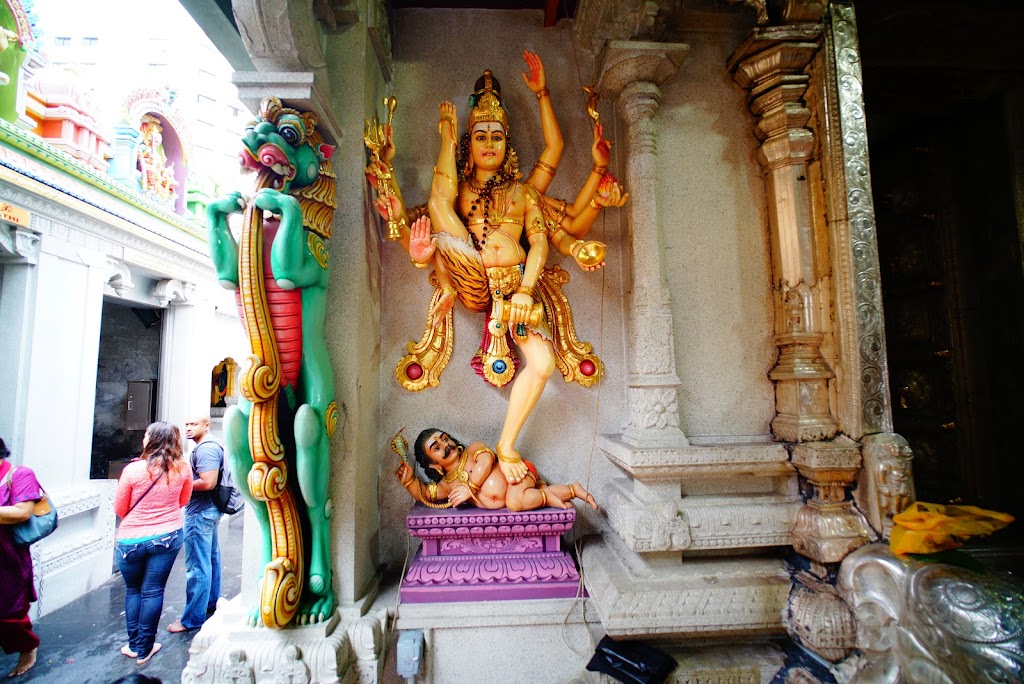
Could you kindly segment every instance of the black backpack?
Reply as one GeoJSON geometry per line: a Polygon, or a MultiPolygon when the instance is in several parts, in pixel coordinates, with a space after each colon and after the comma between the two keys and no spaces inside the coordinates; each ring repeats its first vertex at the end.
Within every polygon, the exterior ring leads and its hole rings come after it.
{"type": "Polygon", "coordinates": [[[217,485],[211,493],[211,497],[217,509],[226,514],[234,514],[244,509],[245,503],[240,492],[234,484],[230,468],[224,468],[223,459],[218,475],[217,485]]]}

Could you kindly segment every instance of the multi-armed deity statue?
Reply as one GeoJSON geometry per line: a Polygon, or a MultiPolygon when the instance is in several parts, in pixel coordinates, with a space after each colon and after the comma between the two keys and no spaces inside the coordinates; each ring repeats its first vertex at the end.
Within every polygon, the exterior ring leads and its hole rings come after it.
{"type": "Polygon", "coordinates": [[[242,400],[225,412],[226,453],[237,481],[247,479],[248,487],[241,487],[259,520],[262,537],[263,576],[258,617],[269,627],[283,627],[297,615],[301,623],[325,620],[335,611],[330,558],[329,441],[338,419],[332,370],[323,335],[329,268],[326,240],[330,237],[335,206],[335,178],[328,160],[333,152],[317,132],[315,114],[284,108],[276,98],[263,99],[258,116],[243,135],[242,167],[257,172],[257,188],[250,201],[234,191],[207,206],[211,254],[220,284],[234,289],[253,354],[241,384],[242,400]],[[227,223],[229,214],[244,211],[240,241],[236,242],[227,223]],[[301,532],[308,521],[308,548],[301,532]]]}
{"type": "Polygon", "coordinates": [[[523,79],[538,99],[545,147],[524,183],[509,136],[510,128],[498,81],[489,70],[477,81],[465,133],[459,137],[454,104],[442,102],[439,112],[440,149],[426,212],[421,208],[406,211],[393,171],[394,150],[390,125],[367,124],[366,141],[373,153],[366,175],[378,192],[377,208],[388,221],[390,239],[400,242],[418,268],[436,267],[430,279],[435,287],[424,336],[397,365],[398,382],[413,392],[436,385],[454,347],[452,309],[457,298],[468,310],[487,314],[481,345],[471,364],[478,374],[498,388],[513,382],[506,417],[495,449],[499,467],[510,484],[519,485],[529,473],[514,444],[556,367],[565,379],[589,386],[597,382],[604,368],[589,344],[577,340],[570,306],[560,287],[570,279],[560,267],[546,267],[550,247],[573,257],[584,270],[598,269],[604,264],[605,245],[583,240],[604,206],[620,206],[628,197],[607,170],[611,151],[594,110],[593,170],[573,204],[544,195],[556,172],[564,143],[549,96],[542,61],[529,51],[525,57],[530,74],[523,79]],[[513,342],[526,361],[522,368],[512,346],[513,342]]]}

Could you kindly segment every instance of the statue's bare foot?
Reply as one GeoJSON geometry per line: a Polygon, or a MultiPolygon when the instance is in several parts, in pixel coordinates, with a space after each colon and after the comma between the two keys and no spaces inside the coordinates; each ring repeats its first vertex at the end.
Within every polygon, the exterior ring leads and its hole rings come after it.
{"type": "Polygon", "coordinates": [[[497,455],[499,460],[498,464],[499,468],[506,479],[510,484],[517,484],[523,480],[529,471],[526,465],[522,460],[519,454],[513,449],[505,449],[500,445],[496,446],[497,455]]]}
{"type": "Polygon", "coordinates": [[[598,506],[595,499],[592,494],[583,487],[579,482],[576,482],[571,485],[571,488],[576,497],[582,500],[589,505],[595,510],[598,510],[598,506]]]}
{"type": "Polygon", "coordinates": [[[336,605],[333,595],[328,594],[325,596],[312,596],[300,605],[296,618],[296,623],[301,625],[322,623],[328,620],[334,612],[336,605]]]}

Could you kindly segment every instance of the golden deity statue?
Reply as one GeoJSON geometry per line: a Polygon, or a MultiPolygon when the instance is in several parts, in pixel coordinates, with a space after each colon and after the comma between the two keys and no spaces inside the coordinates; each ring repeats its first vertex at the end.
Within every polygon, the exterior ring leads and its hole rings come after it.
{"type": "Polygon", "coordinates": [[[427,208],[429,219],[419,207],[407,213],[391,165],[394,154],[390,126],[367,125],[367,143],[374,152],[366,176],[378,191],[376,207],[417,268],[436,267],[431,277],[435,290],[424,336],[399,363],[395,373],[405,388],[417,391],[436,384],[450,357],[453,344],[452,308],[457,298],[468,310],[488,314],[482,343],[471,365],[486,380],[499,388],[512,382],[508,411],[495,449],[499,468],[510,483],[519,484],[528,471],[514,445],[556,367],[566,380],[590,387],[599,379],[604,367],[590,345],[577,339],[569,303],[560,289],[570,278],[559,266],[546,267],[550,247],[573,258],[587,272],[604,266],[605,245],[583,239],[604,207],[622,205],[628,197],[607,169],[611,146],[595,117],[592,171],[573,204],[544,195],[556,173],[563,149],[563,140],[546,85],[544,66],[537,54],[524,52],[529,74],[522,77],[538,100],[545,147],[525,182],[509,137],[510,128],[498,81],[488,69],[476,83],[465,133],[459,138],[455,106],[449,101],[439,106],[440,147],[427,208]],[[509,342],[514,343],[525,360],[522,367],[509,342]]]}

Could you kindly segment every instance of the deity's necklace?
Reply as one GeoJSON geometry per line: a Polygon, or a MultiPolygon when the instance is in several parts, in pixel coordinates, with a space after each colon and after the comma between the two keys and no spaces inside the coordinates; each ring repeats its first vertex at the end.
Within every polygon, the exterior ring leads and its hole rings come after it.
{"type": "Polygon", "coordinates": [[[502,174],[496,174],[482,184],[472,177],[468,179],[470,187],[478,197],[472,200],[468,218],[472,218],[477,210],[479,200],[483,201],[483,233],[478,239],[474,232],[470,229],[470,235],[476,250],[480,251],[486,244],[486,240],[501,224],[503,219],[511,207],[515,192],[515,178],[505,178],[502,174]],[[490,215],[490,210],[492,203],[499,205],[507,189],[507,198],[502,209],[493,219],[490,215]]]}

